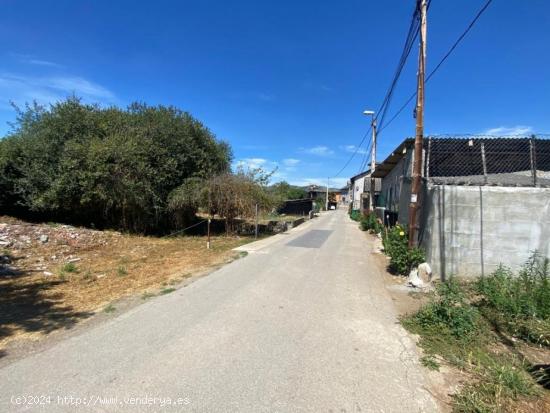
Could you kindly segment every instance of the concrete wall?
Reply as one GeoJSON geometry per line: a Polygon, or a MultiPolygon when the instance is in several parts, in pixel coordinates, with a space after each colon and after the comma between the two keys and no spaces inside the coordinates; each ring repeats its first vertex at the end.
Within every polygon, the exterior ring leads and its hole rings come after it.
{"type": "Polygon", "coordinates": [[[501,263],[517,271],[535,249],[550,258],[550,189],[546,188],[428,185],[424,194],[421,242],[427,253],[428,262],[432,265],[434,275],[445,279],[452,275],[469,277],[488,274],[495,270],[501,263]]]}

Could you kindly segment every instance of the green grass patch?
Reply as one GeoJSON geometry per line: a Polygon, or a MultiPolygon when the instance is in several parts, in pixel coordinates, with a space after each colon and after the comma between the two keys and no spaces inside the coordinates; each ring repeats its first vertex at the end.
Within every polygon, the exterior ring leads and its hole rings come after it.
{"type": "Polygon", "coordinates": [[[425,355],[427,356],[422,356],[420,360],[422,365],[426,367],[431,370],[435,370],[438,371],[440,367],[440,365],[437,361],[433,355],[425,355]]]}
{"type": "Polygon", "coordinates": [[[117,275],[120,277],[126,276],[128,273],[125,267],[123,266],[119,266],[117,269],[117,275]]]}
{"type": "Polygon", "coordinates": [[[111,313],[115,311],[116,311],[116,307],[112,304],[110,304],[104,308],[104,312],[107,313],[111,313]]]}
{"type": "Polygon", "coordinates": [[[497,328],[520,339],[543,346],[550,347],[550,263],[548,259],[543,257],[538,253],[534,253],[519,272],[515,275],[509,268],[501,267],[488,277],[480,278],[476,284],[476,288],[481,297],[480,308],[486,318],[497,328]]]}
{"type": "Polygon", "coordinates": [[[61,269],[61,272],[66,273],[74,273],[78,272],[78,269],[74,263],[70,262],[68,262],[63,265],[61,269]]]}
{"type": "Polygon", "coordinates": [[[541,330],[543,335],[547,333],[544,327],[548,321],[543,318],[546,304],[541,297],[545,297],[546,282],[543,277],[547,277],[544,260],[533,266],[531,261],[526,265],[519,276],[513,277],[510,272],[500,269],[492,275],[473,284],[461,283],[452,278],[448,281],[437,286],[428,303],[417,312],[402,319],[403,326],[411,332],[420,336],[419,344],[425,353],[420,362],[427,368],[437,370],[441,360],[467,373],[471,378],[458,393],[453,396],[453,412],[500,412],[515,411],[514,405],[519,399],[536,398],[543,390],[537,384],[537,379],[530,373],[532,366],[513,346],[512,342],[503,337],[501,327],[506,327],[520,339],[541,345],[545,343],[533,332],[541,330]],[[532,334],[518,333],[520,325],[532,334]]]}
{"type": "Polygon", "coordinates": [[[155,294],[154,294],[150,292],[144,292],[141,297],[144,300],[146,300],[150,298],[155,297],[155,294]]]}
{"type": "Polygon", "coordinates": [[[159,293],[161,295],[163,295],[171,293],[175,291],[176,291],[176,289],[171,287],[166,287],[162,289],[161,289],[159,293]]]}

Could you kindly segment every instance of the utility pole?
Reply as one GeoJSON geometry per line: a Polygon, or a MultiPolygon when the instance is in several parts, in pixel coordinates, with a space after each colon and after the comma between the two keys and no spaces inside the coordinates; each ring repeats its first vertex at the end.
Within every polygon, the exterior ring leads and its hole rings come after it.
{"type": "Polygon", "coordinates": [[[326,196],[326,211],[330,210],[329,209],[329,178],[330,180],[329,176],[327,179],[326,196]]]}
{"type": "Polygon", "coordinates": [[[376,166],[376,119],[373,115],[372,122],[372,142],[371,161],[371,165],[370,172],[371,176],[370,183],[370,196],[369,203],[370,209],[373,213],[375,209],[375,178],[371,175],[374,173],[376,166]]]}
{"type": "Polygon", "coordinates": [[[427,0],[417,0],[417,6],[419,9],[421,25],[420,30],[420,38],[419,57],[417,81],[416,127],[416,131],[414,149],[414,158],[410,201],[409,210],[409,247],[412,248],[418,245],[418,234],[419,226],[418,221],[420,209],[420,202],[419,198],[421,194],[422,180],[421,174],[422,170],[423,141],[424,127],[425,77],[426,53],[427,17],[427,0]]]}

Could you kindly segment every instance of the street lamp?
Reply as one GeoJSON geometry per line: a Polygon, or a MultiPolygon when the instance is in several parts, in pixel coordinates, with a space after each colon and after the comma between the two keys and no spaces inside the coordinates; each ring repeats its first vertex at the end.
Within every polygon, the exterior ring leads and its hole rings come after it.
{"type": "Polygon", "coordinates": [[[376,167],[376,123],[375,112],[370,110],[365,110],[363,113],[364,115],[371,116],[372,142],[371,157],[371,165],[370,169],[371,181],[371,187],[369,197],[369,210],[374,211],[375,204],[374,206],[375,198],[374,200],[375,185],[375,180],[372,176],[376,167]]]}

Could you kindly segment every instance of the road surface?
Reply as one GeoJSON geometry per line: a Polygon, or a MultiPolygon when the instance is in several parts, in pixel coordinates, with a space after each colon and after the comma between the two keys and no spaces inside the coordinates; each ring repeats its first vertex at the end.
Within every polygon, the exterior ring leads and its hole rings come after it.
{"type": "Polygon", "coordinates": [[[384,286],[381,274],[370,254],[371,249],[365,236],[342,210],[329,212],[289,232],[246,246],[250,254],[173,293],[153,299],[118,316],[44,350],[9,364],[0,370],[0,411],[85,411],[102,412],[125,411],[167,412],[437,412],[436,404],[425,388],[425,381],[413,342],[397,322],[395,311],[384,286]]]}

